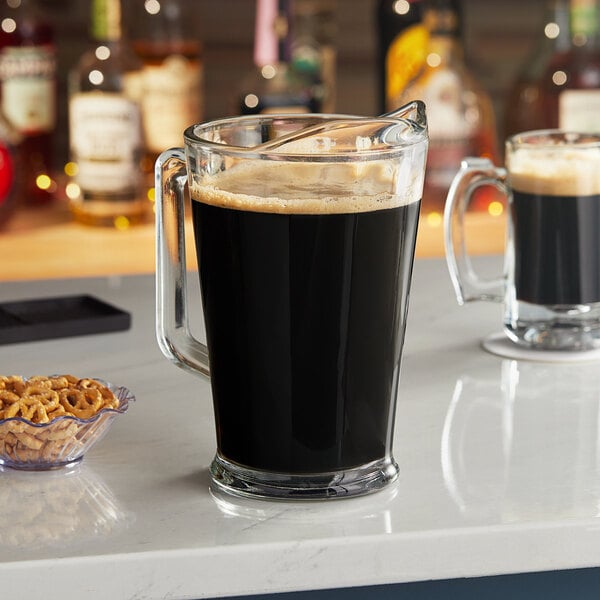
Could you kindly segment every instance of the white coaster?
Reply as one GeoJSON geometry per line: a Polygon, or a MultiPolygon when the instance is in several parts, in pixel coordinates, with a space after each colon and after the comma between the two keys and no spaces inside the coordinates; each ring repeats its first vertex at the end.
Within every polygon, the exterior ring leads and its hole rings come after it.
{"type": "Polygon", "coordinates": [[[502,332],[497,332],[486,337],[482,342],[482,346],[486,351],[499,356],[512,359],[526,360],[551,363],[576,363],[600,360],[600,349],[585,351],[570,351],[536,350],[523,347],[518,345],[513,342],[502,332]]]}

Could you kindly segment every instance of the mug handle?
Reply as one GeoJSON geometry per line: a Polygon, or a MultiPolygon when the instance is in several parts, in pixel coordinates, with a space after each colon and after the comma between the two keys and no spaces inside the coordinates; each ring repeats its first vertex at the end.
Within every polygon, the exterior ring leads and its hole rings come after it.
{"type": "Polygon", "coordinates": [[[506,281],[504,276],[498,279],[486,280],[479,277],[472,266],[471,258],[466,250],[464,219],[473,194],[481,186],[492,186],[508,197],[509,192],[506,183],[506,169],[496,168],[489,159],[468,157],[461,162],[461,166],[450,187],[444,210],[444,234],[445,250],[448,267],[459,305],[475,300],[503,301],[506,281]]]}
{"type": "Polygon", "coordinates": [[[189,324],[186,300],[187,294],[184,205],[187,176],[185,153],[181,147],[164,151],[158,158],[155,165],[156,218],[156,334],[159,346],[164,355],[178,366],[195,374],[199,373],[208,377],[210,373],[207,347],[192,335],[189,324]]]}

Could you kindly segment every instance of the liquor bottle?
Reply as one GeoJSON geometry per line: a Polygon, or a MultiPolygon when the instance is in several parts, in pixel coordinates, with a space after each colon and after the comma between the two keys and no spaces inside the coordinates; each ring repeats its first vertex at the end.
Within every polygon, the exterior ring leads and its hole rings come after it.
{"type": "Polygon", "coordinates": [[[552,59],[544,77],[544,96],[545,116],[549,127],[556,127],[577,131],[600,131],[600,0],[570,0],[571,45],[567,51],[558,53],[552,59]]]}
{"type": "Polygon", "coordinates": [[[336,65],[337,51],[335,43],[336,27],[334,4],[333,0],[293,0],[293,35],[291,43],[291,63],[293,68],[310,79],[315,87],[321,86],[322,90],[319,94],[322,98],[322,112],[331,113],[335,112],[336,96],[336,65]]]}
{"type": "Polygon", "coordinates": [[[15,203],[15,192],[17,183],[19,163],[17,158],[16,151],[22,139],[20,134],[0,111],[0,228],[2,228],[8,221],[13,211],[15,203]]]}
{"type": "Polygon", "coordinates": [[[140,63],[123,36],[120,0],[93,0],[92,35],[95,41],[92,49],[84,54],[70,76],[69,122],[71,155],[78,168],[74,179],[80,192],[71,196],[71,206],[74,218],[82,223],[125,228],[144,219],[149,203],[142,197],[140,164],[142,148],[140,98],[140,63]]]}
{"type": "MultiPolygon", "coordinates": [[[[438,216],[443,210],[448,189],[465,156],[485,156],[493,160],[497,158],[497,136],[494,112],[491,99],[467,67],[464,58],[464,53],[459,33],[459,12],[456,0],[427,0],[424,11],[424,22],[429,33],[425,62],[417,75],[402,92],[395,107],[417,99],[424,101],[427,107],[430,140],[422,206],[425,213],[436,212],[438,216]]],[[[496,193],[478,194],[471,204],[472,209],[487,210],[490,203],[496,199],[496,193]]]]}
{"type": "Polygon", "coordinates": [[[422,21],[424,0],[378,0],[376,17],[378,40],[378,78],[380,114],[392,109],[397,105],[398,98],[402,91],[420,70],[424,62],[428,33],[422,21]]]}
{"type": "Polygon", "coordinates": [[[291,0],[257,0],[256,9],[254,56],[255,69],[242,83],[238,109],[241,114],[256,114],[270,112],[322,112],[322,87],[317,85],[308,77],[291,65],[292,15],[291,0]]]}
{"type": "Polygon", "coordinates": [[[546,118],[543,102],[546,72],[551,61],[557,56],[565,54],[570,47],[569,10],[568,0],[547,0],[546,6],[538,40],[531,54],[527,57],[518,74],[507,96],[505,119],[505,132],[507,136],[524,131],[548,128],[552,127],[552,122],[546,118]]]}
{"type": "Polygon", "coordinates": [[[18,186],[19,203],[44,203],[52,200],[56,186],[52,178],[53,173],[54,135],[56,124],[56,100],[57,88],[56,51],[53,26],[40,12],[34,0],[21,0],[17,2],[7,2],[2,10],[0,24],[0,85],[1,109],[6,119],[22,136],[17,150],[21,176],[18,186]]]}
{"type": "Polygon", "coordinates": [[[141,107],[145,146],[144,171],[152,173],[156,158],[163,150],[182,145],[184,130],[191,125],[200,122],[203,116],[203,95],[202,91],[203,73],[202,45],[198,35],[196,22],[186,10],[190,6],[180,0],[147,0],[135,4],[137,11],[133,14],[131,36],[134,51],[143,63],[141,84],[142,88],[141,107]]]}

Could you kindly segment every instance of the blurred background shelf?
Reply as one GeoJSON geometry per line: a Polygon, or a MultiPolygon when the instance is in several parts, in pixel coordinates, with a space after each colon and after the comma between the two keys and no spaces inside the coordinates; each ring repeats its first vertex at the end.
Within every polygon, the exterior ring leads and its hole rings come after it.
{"type": "MultiPolygon", "coordinates": [[[[73,222],[65,203],[58,201],[44,208],[19,207],[12,219],[0,232],[0,280],[86,276],[152,272],[154,268],[154,229],[152,223],[131,227],[125,231],[88,227],[73,222]]],[[[491,96],[497,120],[498,138],[504,139],[504,122],[508,92],[521,66],[533,47],[544,13],[544,3],[540,0],[462,0],[464,50],[469,66],[491,96]]],[[[204,79],[204,119],[211,119],[234,114],[234,101],[240,80],[252,68],[255,2],[249,0],[180,0],[192,8],[199,37],[203,45],[204,79]]],[[[335,6],[337,62],[336,112],[369,115],[378,114],[376,0],[334,0],[335,6]]],[[[89,46],[90,1],[74,0],[38,0],[38,4],[55,27],[58,43],[58,110],[55,145],[56,171],[60,172],[68,159],[68,125],[67,102],[68,74],[89,46]]],[[[469,246],[474,253],[497,253],[503,249],[504,219],[483,213],[469,214],[469,246]]],[[[418,257],[443,256],[443,239],[440,215],[429,215],[421,221],[417,252],[418,257]]]]}
{"type": "MultiPolygon", "coordinates": [[[[19,211],[0,235],[0,281],[38,279],[69,278],[153,273],[155,268],[154,223],[149,223],[130,228],[126,231],[89,227],[73,222],[65,204],[55,206],[19,211]]],[[[503,251],[505,221],[503,217],[492,217],[483,213],[472,213],[467,215],[467,246],[473,254],[495,254],[503,251]]],[[[440,219],[421,219],[417,243],[417,258],[443,256],[443,230],[440,219]]],[[[186,234],[189,249],[193,243],[191,221],[187,224],[186,234]]],[[[188,254],[188,267],[195,267],[195,257],[188,254]]]]}

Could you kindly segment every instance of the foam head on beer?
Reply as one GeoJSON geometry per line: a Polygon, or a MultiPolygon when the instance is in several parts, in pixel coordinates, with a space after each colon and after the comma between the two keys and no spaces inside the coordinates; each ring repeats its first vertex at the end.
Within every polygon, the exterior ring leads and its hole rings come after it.
{"type": "MultiPolygon", "coordinates": [[[[366,212],[401,206],[420,201],[423,187],[425,155],[427,150],[422,130],[407,121],[387,119],[368,120],[334,120],[309,124],[307,129],[286,129],[290,124],[272,125],[271,139],[265,143],[257,136],[261,131],[245,131],[243,137],[232,141],[243,145],[248,154],[241,153],[240,159],[229,155],[209,173],[193,179],[192,198],[208,204],[257,212],[275,212],[291,214],[332,214],[366,212]],[[256,152],[256,159],[249,156],[256,152]]],[[[221,143],[225,141],[218,135],[204,133],[207,138],[221,143]]]]}
{"type": "Polygon", "coordinates": [[[555,147],[546,146],[529,148],[523,147],[517,149],[508,155],[507,160],[511,188],[526,193],[547,196],[588,196],[600,194],[600,149],[581,146],[567,147],[559,145],[555,147]]]}
{"type": "Polygon", "coordinates": [[[211,176],[205,176],[201,183],[195,183],[192,188],[192,198],[208,204],[250,211],[295,214],[334,214],[372,211],[396,207],[420,201],[423,174],[409,167],[413,159],[409,157],[392,164],[388,161],[354,161],[345,163],[269,161],[247,161],[211,176]]]}

